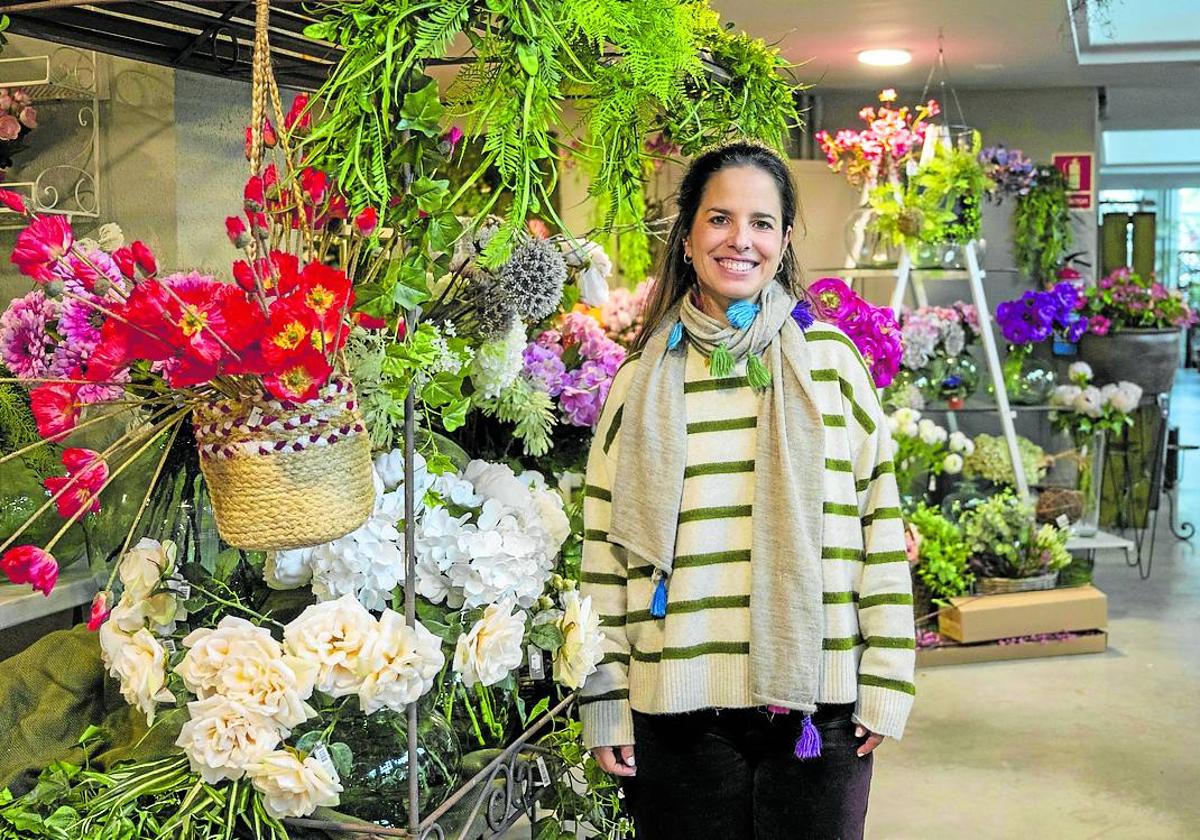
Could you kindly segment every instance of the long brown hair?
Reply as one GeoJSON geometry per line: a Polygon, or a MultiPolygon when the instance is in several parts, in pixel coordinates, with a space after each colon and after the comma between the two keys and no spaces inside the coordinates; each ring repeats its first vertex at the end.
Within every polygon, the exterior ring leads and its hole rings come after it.
{"type": "MultiPolygon", "coordinates": [[[[783,228],[795,223],[797,214],[796,190],[786,162],[770,148],[748,141],[735,141],[706,151],[692,161],[682,180],[676,201],[678,213],[669,233],[666,250],[644,311],[643,327],[633,344],[634,351],[640,351],[661,325],[671,307],[698,282],[693,266],[684,260],[684,243],[693,225],[705,187],[712,176],[726,167],[754,166],[766,173],[774,180],[780,196],[783,228]]],[[[780,267],[776,279],[798,298],[807,299],[794,249],[790,240],[783,250],[780,267]]]]}

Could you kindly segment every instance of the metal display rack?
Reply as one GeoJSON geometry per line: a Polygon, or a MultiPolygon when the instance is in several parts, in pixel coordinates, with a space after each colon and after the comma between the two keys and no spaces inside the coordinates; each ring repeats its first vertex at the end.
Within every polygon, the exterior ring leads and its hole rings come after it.
{"type": "MultiPolygon", "coordinates": [[[[61,103],[74,107],[74,121],[82,131],[82,137],[72,136],[70,149],[62,160],[34,171],[31,178],[5,182],[4,187],[22,194],[30,208],[36,212],[96,219],[101,213],[99,85],[96,52],[61,46],[49,55],[0,59],[0,86],[26,89],[38,108],[61,103]]],[[[0,229],[23,228],[23,222],[11,210],[0,210],[0,229]]]]}

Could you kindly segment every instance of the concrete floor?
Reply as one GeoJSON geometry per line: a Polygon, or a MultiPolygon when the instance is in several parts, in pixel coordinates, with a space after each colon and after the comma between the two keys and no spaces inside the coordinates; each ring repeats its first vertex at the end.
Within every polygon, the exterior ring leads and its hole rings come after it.
{"type": "MultiPolygon", "coordinates": [[[[1020,838],[1024,840],[1091,838],[1200,838],[1200,568],[1200,546],[1175,540],[1163,516],[1150,579],[1143,582],[1118,552],[1099,555],[1094,583],[1109,596],[1109,648],[1104,654],[922,669],[917,675],[918,698],[904,742],[884,745],[878,754],[867,829],[869,840],[900,838],[1020,838]]],[[[1176,387],[1171,421],[1182,428],[1182,443],[1200,444],[1200,374],[1184,371],[1176,387]]],[[[1177,502],[1183,518],[1200,525],[1200,452],[1184,454],[1183,479],[1177,502]]]]}

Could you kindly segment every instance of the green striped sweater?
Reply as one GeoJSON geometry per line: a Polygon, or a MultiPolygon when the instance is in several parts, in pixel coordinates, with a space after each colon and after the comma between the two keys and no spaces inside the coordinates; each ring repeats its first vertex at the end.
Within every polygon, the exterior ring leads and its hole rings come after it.
{"type": "MultiPolygon", "coordinates": [[[[612,482],[618,458],[622,406],[638,361],[632,359],[617,374],[598,425],[587,466],[582,590],[598,609],[605,638],[603,662],[582,689],[581,714],[587,746],[633,744],[631,708],[646,713],[678,713],[704,708],[751,707],[749,663],[752,520],[758,396],[747,384],[743,360],[727,379],[712,378],[703,355],[689,348],[684,385],[688,437],[686,469],[667,616],[658,620],[650,615],[653,569],[647,562],[608,541],[612,482]]],[[[862,361],[849,339],[834,327],[817,322],[806,333],[818,406],[824,417],[825,468],[822,477],[825,501],[823,514],[824,646],[819,703],[856,703],[856,720],[875,733],[900,738],[913,700],[914,651],[911,586],[888,432],[879,401],[862,361]]],[[[759,527],[788,527],[788,523],[759,523],[759,527]]]]}

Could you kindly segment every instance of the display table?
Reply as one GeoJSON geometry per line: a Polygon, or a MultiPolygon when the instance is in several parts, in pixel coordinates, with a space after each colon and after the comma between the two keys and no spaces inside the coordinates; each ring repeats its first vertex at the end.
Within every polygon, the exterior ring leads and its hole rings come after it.
{"type": "Polygon", "coordinates": [[[49,596],[33,590],[28,585],[0,584],[0,629],[5,629],[65,610],[89,604],[97,593],[98,587],[92,574],[85,566],[69,568],[62,573],[49,596]]]}

